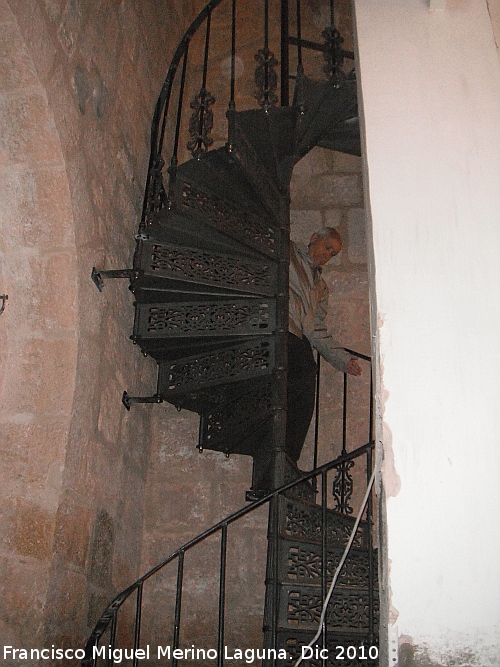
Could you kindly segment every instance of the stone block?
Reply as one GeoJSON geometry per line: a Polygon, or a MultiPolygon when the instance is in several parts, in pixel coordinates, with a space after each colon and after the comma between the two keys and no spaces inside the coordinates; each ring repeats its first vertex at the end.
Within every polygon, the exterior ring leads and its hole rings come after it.
{"type": "Polygon", "coordinates": [[[338,228],[341,223],[342,217],[342,210],[338,209],[327,209],[322,212],[323,218],[323,226],[327,227],[338,228]]]}
{"type": "Polygon", "coordinates": [[[53,332],[60,335],[71,334],[76,329],[76,309],[77,287],[75,278],[76,274],[76,259],[72,253],[63,251],[49,255],[44,258],[41,275],[39,306],[37,310],[37,316],[40,324],[46,332],[53,332]]]}
{"type": "Polygon", "coordinates": [[[356,208],[348,211],[348,238],[349,242],[348,249],[348,255],[349,261],[355,264],[362,264],[367,262],[366,235],[366,221],[364,209],[356,208]]]}
{"type": "Polygon", "coordinates": [[[313,233],[323,226],[321,212],[317,210],[290,210],[291,233],[291,237],[293,241],[307,245],[313,233]]]}
{"type": "MultiPolygon", "coordinates": [[[[46,563],[33,558],[20,557],[16,555],[1,558],[0,563],[0,579],[2,583],[2,619],[10,628],[15,630],[20,642],[19,646],[41,646],[40,640],[41,628],[40,619],[46,598],[48,579],[46,563]]],[[[5,642],[5,637],[1,637],[5,642]]]]}
{"type": "Polygon", "coordinates": [[[308,197],[313,198],[317,201],[319,205],[329,208],[339,206],[351,206],[356,205],[362,202],[362,196],[360,178],[356,175],[325,174],[318,177],[309,184],[308,193],[308,197]]]}
{"type": "Polygon", "coordinates": [[[54,514],[42,509],[37,506],[30,503],[17,503],[15,520],[12,530],[11,546],[21,556],[27,556],[32,557],[38,560],[44,560],[49,558],[52,551],[53,535],[55,519],[54,514]]]}
{"type": "Polygon", "coordinates": [[[6,0],[0,0],[0,24],[2,29],[6,28],[6,27],[16,23],[14,14],[13,14],[9,4],[6,0]]]}
{"type": "Polygon", "coordinates": [[[68,631],[75,632],[77,628],[85,628],[86,615],[85,610],[86,606],[84,602],[86,599],[87,583],[83,573],[64,568],[58,563],[54,569],[54,574],[47,597],[46,629],[48,634],[61,635],[68,631]]]}
{"type": "Polygon", "coordinates": [[[331,151],[332,170],[337,173],[342,172],[347,172],[361,173],[362,167],[362,162],[361,157],[335,151],[331,151]]]}
{"type": "Polygon", "coordinates": [[[35,247],[49,249],[71,245],[74,241],[73,231],[71,225],[72,214],[65,170],[60,165],[39,165],[34,169],[29,167],[6,171],[0,182],[0,197],[4,203],[4,225],[12,230],[7,240],[10,247],[14,248],[20,244],[25,247],[35,247]]]}
{"type": "Polygon", "coordinates": [[[35,162],[39,163],[60,162],[61,158],[60,146],[56,130],[49,111],[46,97],[39,89],[29,89],[20,91],[15,95],[0,99],[0,125],[3,129],[0,135],[0,165],[27,162],[32,166],[35,162]]]}
{"type": "Polygon", "coordinates": [[[54,540],[54,552],[59,560],[66,566],[70,566],[84,571],[86,563],[88,549],[94,512],[85,506],[79,505],[70,500],[66,499],[64,503],[60,508],[56,516],[54,540]]]}
{"type": "Polygon", "coordinates": [[[19,349],[19,363],[16,371],[17,377],[12,390],[6,398],[4,406],[5,411],[13,414],[21,412],[58,415],[70,415],[73,399],[76,346],[75,341],[67,340],[47,340],[33,339],[20,342],[19,349]]]}
{"type": "MultiPolygon", "coordinates": [[[[26,45],[29,45],[29,53],[37,73],[42,80],[50,79],[57,57],[58,57],[57,48],[47,29],[47,26],[44,9],[40,7],[38,2],[27,3],[22,0],[9,0],[6,5],[11,7],[12,15],[15,15],[15,20],[22,34],[22,37],[26,45]]],[[[47,0],[48,3],[52,0],[47,0]]]]}
{"type": "Polygon", "coordinates": [[[38,81],[34,67],[18,29],[16,23],[6,23],[0,24],[0,91],[7,93],[13,91],[19,88],[36,85],[38,81]]]}
{"type": "Polygon", "coordinates": [[[89,581],[99,587],[107,587],[112,580],[112,561],[114,545],[114,535],[115,531],[112,517],[104,510],[99,510],[96,516],[92,535],[89,547],[88,568],[89,581]]]}
{"type": "Polygon", "coordinates": [[[57,506],[58,496],[60,489],[61,477],[67,440],[67,424],[58,422],[40,424],[35,422],[21,424],[12,422],[2,422],[3,445],[0,451],[4,463],[3,468],[6,478],[3,488],[6,493],[35,503],[45,510],[55,510],[57,506]]]}

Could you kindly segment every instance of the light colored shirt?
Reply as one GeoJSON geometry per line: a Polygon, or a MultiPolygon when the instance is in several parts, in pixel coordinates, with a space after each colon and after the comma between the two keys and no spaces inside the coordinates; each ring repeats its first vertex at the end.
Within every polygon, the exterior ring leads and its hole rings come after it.
{"type": "Polygon", "coordinates": [[[289,288],[289,331],[300,338],[306,336],[313,348],[317,349],[321,356],[333,366],[339,370],[345,373],[346,365],[352,357],[333,338],[327,328],[325,321],[328,310],[329,289],[326,283],[322,277],[320,268],[313,266],[306,247],[291,242],[290,255],[289,288]]]}

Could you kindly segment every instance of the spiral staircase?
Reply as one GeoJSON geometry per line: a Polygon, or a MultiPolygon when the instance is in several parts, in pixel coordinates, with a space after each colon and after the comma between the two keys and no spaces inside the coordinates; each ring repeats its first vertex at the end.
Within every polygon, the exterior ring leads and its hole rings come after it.
{"type": "MultiPolygon", "coordinates": [[[[297,480],[298,472],[285,453],[289,235],[289,187],[293,166],[315,146],[360,155],[360,145],[354,69],[345,63],[353,59],[335,26],[335,7],[330,2],[330,25],[324,29],[322,44],[302,38],[303,9],[300,0],[291,8],[286,0],[243,7],[243,0],[211,0],[190,26],[174,55],[154,113],[151,137],[151,153],[143,208],[132,269],[93,270],[92,278],[101,291],[107,278],[128,278],[134,298],[135,316],[131,340],[158,364],[157,386],[150,396],[122,395],[124,406],[130,410],[135,403],[168,403],[200,414],[199,448],[253,456],[254,465],[248,506],[211,530],[221,534],[218,664],[223,665],[225,569],[225,535],[230,524],[263,504],[270,504],[263,647],[286,650],[287,658],[267,657],[262,664],[289,665],[316,633],[327,588],[355,523],[349,501],[352,490],[351,470],[355,460],[364,460],[367,480],[372,470],[372,439],[349,454],[344,446],[341,457],[297,480]],[[239,92],[237,47],[242,14],[262,20],[262,43],[255,56],[254,92],[258,108],[245,108],[245,91],[239,92]],[[222,94],[220,79],[210,81],[212,60],[216,59],[213,22],[220,31],[219,5],[227,22],[230,73],[227,94],[227,135],[223,141],[212,138],[215,108],[222,94]],[[308,52],[323,56],[323,72],[304,73],[308,52]],[[328,473],[334,474],[332,499],[327,497],[328,473]],[[280,65],[270,47],[276,38],[281,60],[280,65]],[[290,82],[295,84],[290,100],[290,82]]],[[[378,634],[377,559],[372,530],[373,511],[371,498],[330,602],[317,645],[330,649],[328,658],[306,658],[304,665],[336,664],[336,648],[356,647],[355,655],[345,653],[341,665],[378,664],[374,651],[378,634]]],[[[183,554],[206,538],[205,534],[184,546],[116,598],[105,611],[87,643],[85,665],[99,664],[102,654],[94,651],[106,630],[110,631],[110,647],[115,645],[120,606],[133,594],[137,594],[137,610],[131,644],[140,650],[142,584],[173,559],[178,561],[177,597],[172,614],[172,647],[180,647],[183,554]]]]}

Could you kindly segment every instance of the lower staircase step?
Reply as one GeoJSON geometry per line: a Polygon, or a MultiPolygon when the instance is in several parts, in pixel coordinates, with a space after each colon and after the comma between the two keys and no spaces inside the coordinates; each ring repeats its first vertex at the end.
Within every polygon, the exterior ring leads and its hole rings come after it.
{"type": "MultiPolygon", "coordinates": [[[[293,585],[284,585],[280,587],[279,628],[292,628],[317,631],[322,608],[322,599],[321,590],[317,587],[293,585]]],[[[369,608],[369,591],[356,588],[335,588],[329,603],[326,616],[328,628],[333,631],[355,633],[365,636],[370,627],[369,608]]],[[[378,617],[378,599],[374,598],[374,612],[378,617]]]]}
{"type": "Polygon", "coordinates": [[[334,632],[327,633],[326,654],[319,652],[323,650],[321,636],[311,649],[306,648],[313,638],[315,633],[311,632],[291,631],[278,631],[278,649],[283,648],[290,657],[288,661],[283,661],[282,667],[292,667],[298,658],[304,655],[304,660],[300,663],[302,667],[323,667],[322,656],[326,657],[328,667],[373,667],[378,667],[378,642],[376,637],[372,642],[365,637],[361,638],[359,636],[347,633],[342,634],[334,632]]]}
{"type": "MultiPolygon", "coordinates": [[[[316,544],[306,544],[290,540],[280,540],[280,556],[278,568],[278,576],[280,581],[285,584],[308,586],[320,586],[323,568],[321,546],[316,544]]],[[[341,570],[338,580],[338,587],[351,587],[368,588],[370,584],[370,574],[369,551],[357,549],[350,552],[341,570]]],[[[343,555],[343,549],[335,549],[329,548],[327,556],[327,586],[331,582],[337,567],[343,555]]],[[[371,575],[373,579],[372,583],[377,583],[377,551],[373,550],[372,555],[372,566],[371,575]]]]}
{"type": "MultiPolygon", "coordinates": [[[[281,537],[318,544],[322,544],[322,527],[323,515],[321,506],[287,497],[281,497],[280,502],[280,533],[281,537]]],[[[351,534],[355,521],[354,517],[344,515],[327,509],[326,522],[327,538],[328,546],[345,547],[351,534]]],[[[353,544],[353,548],[366,548],[368,544],[368,527],[365,521],[360,521],[353,544]]]]}

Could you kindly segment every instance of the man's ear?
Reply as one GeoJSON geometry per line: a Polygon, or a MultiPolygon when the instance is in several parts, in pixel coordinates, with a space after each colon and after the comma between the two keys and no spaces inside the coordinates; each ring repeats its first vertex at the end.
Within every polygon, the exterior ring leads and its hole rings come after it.
{"type": "Polygon", "coordinates": [[[318,232],[314,232],[311,236],[309,243],[309,245],[316,242],[319,238],[319,237],[317,233],[318,232]]]}

